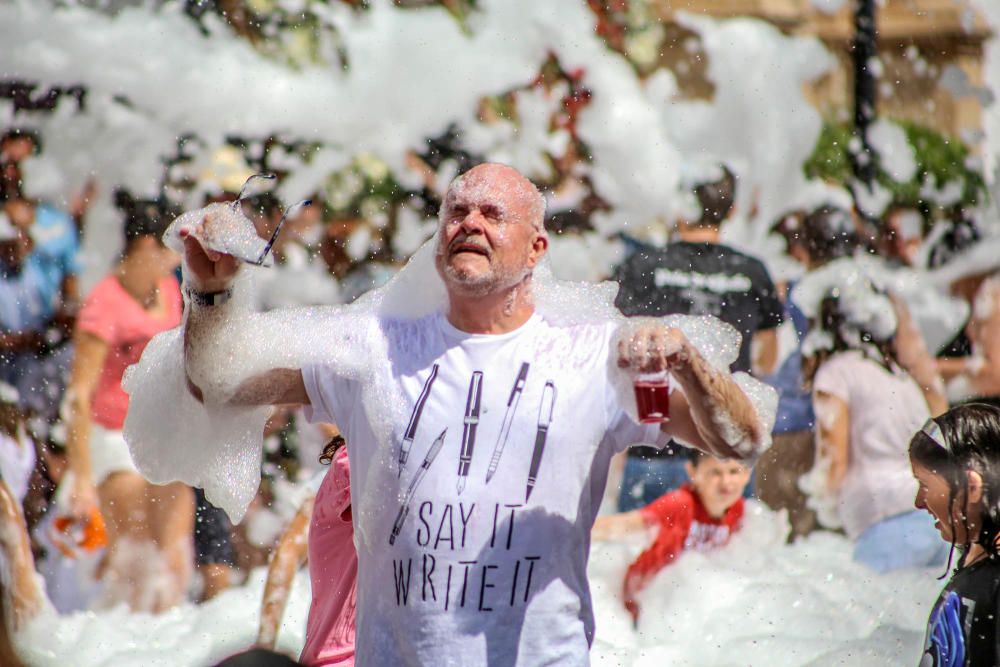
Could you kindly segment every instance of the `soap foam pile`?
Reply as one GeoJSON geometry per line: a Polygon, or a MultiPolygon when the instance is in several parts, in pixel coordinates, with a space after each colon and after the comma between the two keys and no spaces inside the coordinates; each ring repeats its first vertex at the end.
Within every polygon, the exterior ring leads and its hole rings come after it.
{"type": "Polygon", "coordinates": [[[620,606],[621,583],[628,560],[640,551],[642,544],[596,544],[591,559],[590,573],[599,621],[593,656],[594,665],[678,666],[729,665],[851,665],[855,667],[918,664],[928,611],[941,585],[934,579],[940,572],[917,570],[878,575],[851,561],[851,544],[846,538],[821,532],[791,546],[783,544],[788,529],[783,517],[752,503],[748,507],[744,528],[726,548],[706,554],[687,552],[673,565],[662,572],[640,596],[641,617],[637,634],[630,629],[631,620],[620,606]]]}
{"type": "MultiPolygon", "coordinates": [[[[641,543],[595,543],[589,568],[597,625],[591,663],[597,667],[672,665],[680,667],[759,664],[789,667],[800,665],[905,666],[918,664],[927,615],[940,587],[936,571],[907,571],[884,576],[873,574],[850,560],[851,545],[844,537],[820,533],[789,547],[783,541],[787,530],[783,516],[750,504],[744,529],[726,548],[710,554],[687,553],[657,576],[640,598],[644,615],[636,632],[620,601],[621,580],[629,561],[641,548],[641,543]]],[[[160,616],[132,615],[121,610],[41,618],[18,638],[28,664],[38,667],[204,667],[254,643],[265,571],[256,570],[245,587],[229,590],[202,606],[186,605],[160,616]]],[[[301,572],[294,582],[277,647],[294,656],[301,650],[310,597],[308,578],[301,572]]]]}
{"type": "MultiPolygon", "coordinates": [[[[405,423],[404,402],[387,375],[390,369],[385,321],[417,320],[446,310],[445,288],[434,266],[436,236],[426,243],[385,287],[373,291],[350,306],[286,309],[257,314],[249,310],[251,277],[244,271],[235,285],[236,297],[229,303],[203,312],[215,322],[190,340],[187,367],[182,363],[184,347],[182,327],[161,333],[152,339],[138,364],[129,369],[122,384],[131,397],[124,432],[134,461],[143,475],[157,484],[177,480],[205,489],[206,497],[239,521],[259,486],[263,428],[270,411],[266,408],[236,406],[228,403],[247,380],[273,369],[299,369],[312,362],[327,365],[343,378],[363,382],[362,406],[385,452],[394,452],[391,436],[393,424],[405,423]],[[205,394],[203,406],[188,391],[186,375],[205,394]],[[383,375],[383,381],[367,381],[374,375],[383,375]]],[[[557,327],[623,320],[612,304],[616,288],[610,284],[570,283],[553,278],[550,271],[543,267],[534,276],[538,311],[557,327]]],[[[724,368],[735,356],[740,334],[717,319],[672,317],[667,322],[679,326],[698,349],[719,368],[724,368]]],[[[776,407],[776,391],[746,375],[739,378],[769,430],[776,407]]],[[[635,399],[626,375],[619,372],[617,386],[630,403],[635,399]]],[[[719,424],[727,432],[736,432],[735,426],[719,424]]]]}
{"type": "Polygon", "coordinates": [[[859,318],[853,325],[860,326],[867,324],[866,330],[875,335],[880,331],[891,335],[897,325],[888,294],[897,295],[905,303],[921,333],[929,350],[938,350],[959,332],[970,314],[968,305],[936,288],[935,275],[903,267],[893,267],[877,256],[865,254],[854,257],[842,258],[808,274],[796,285],[791,297],[807,317],[816,317],[821,300],[835,288],[839,289],[842,298],[859,318]]]}
{"type": "MultiPolygon", "coordinates": [[[[616,255],[605,252],[608,237],[624,228],[640,235],[648,224],[660,224],[681,204],[675,196],[683,163],[728,159],[740,172],[740,210],[749,210],[752,193],[759,193],[764,225],[772,211],[810,196],[799,166],[815,143],[821,125],[819,115],[805,100],[802,84],[822,74],[834,62],[817,40],[787,36],[764,22],[691,20],[688,27],[699,34],[710,59],[716,98],[710,102],[679,99],[673,75],[665,69],[643,82],[629,63],[594,34],[595,17],[580,0],[484,0],[471,15],[467,32],[442,8],[401,9],[386,0],[372,2],[370,11],[354,12],[346,4],[331,3],[327,10],[336,24],[350,70],[315,66],[294,70],[265,57],[209,18],[206,37],[176,4],[138,3],[112,14],[27,0],[0,5],[0,41],[23,46],[0,51],[0,67],[22,78],[56,84],[81,83],[88,88],[87,109],[80,114],[69,102],[50,115],[17,119],[19,124],[37,125],[45,139],[45,151],[25,167],[29,192],[59,200],[93,173],[103,186],[123,185],[140,194],[155,195],[162,178],[159,157],[175,153],[177,135],[195,131],[211,151],[228,135],[263,137],[272,134],[325,142],[309,163],[288,155],[281,197],[292,202],[316,192],[330,172],[346,166],[355,154],[366,151],[385,161],[404,186],[420,187],[420,176],[406,165],[406,152],[455,123],[489,159],[506,161],[535,179],[549,176],[544,150],[560,151],[537,118],[553,102],[525,92],[525,128],[483,126],[475,116],[479,99],[529,85],[551,53],[566,71],[583,70],[582,84],[594,92],[591,103],[581,112],[577,128],[593,159],[583,167],[613,211],[596,216],[597,231],[572,260],[568,275],[606,276],[616,255]],[[760,75],[747,76],[746,61],[758,62],[760,75]]],[[[103,195],[90,216],[85,247],[91,260],[84,285],[93,284],[115,252],[118,218],[103,195]]],[[[762,229],[734,232],[739,243],[760,244],[762,229]]],[[[6,103],[0,103],[0,115],[12,115],[6,103]]]]}

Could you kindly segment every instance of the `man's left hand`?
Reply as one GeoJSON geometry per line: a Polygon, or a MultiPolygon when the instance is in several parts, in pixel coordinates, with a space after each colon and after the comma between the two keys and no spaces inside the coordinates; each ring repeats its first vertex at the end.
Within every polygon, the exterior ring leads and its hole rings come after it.
{"type": "Polygon", "coordinates": [[[637,373],[651,373],[677,370],[687,366],[693,355],[693,347],[682,331],[676,328],[652,322],[631,324],[618,341],[618,367],[628,368],[637,373]]]}

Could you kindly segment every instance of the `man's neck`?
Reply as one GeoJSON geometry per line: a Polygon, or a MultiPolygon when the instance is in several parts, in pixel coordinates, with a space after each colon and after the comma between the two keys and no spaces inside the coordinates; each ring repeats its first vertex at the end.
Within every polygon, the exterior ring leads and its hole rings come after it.
{"type": "Polygon", "coordinates": [[[516,286],[497,293],[483,296],[449,294],[449,308],[447,314],[448,321],[456,328],[467,333],[482,334],[503,334],[516,330],[530,319],[534,312],[534,305],[530,295],[530,282],[526,281],[516,286]]]}
{"type": "Polygon", "coordinates": [[[720,231],[718,227],[710,226],[692,226],[679,229],[679,236],[682,241],[693,243],[704,243],[715,244],[719,243],[720,237],[720,231]]]}

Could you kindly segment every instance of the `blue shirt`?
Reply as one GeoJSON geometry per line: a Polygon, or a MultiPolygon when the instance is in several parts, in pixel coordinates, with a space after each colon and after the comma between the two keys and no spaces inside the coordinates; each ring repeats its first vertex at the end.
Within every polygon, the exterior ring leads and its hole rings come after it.
{"type": "Polygon", "coordinates": [[[780,395],[773,432],[777,434],[810,430],[815,422],[810,391],[803,389],[801,344],[808,330],[808,318],[793,302],[790,295],[794,285],[789,285],[788,295],[785,302],[785,315],[794,324],[798,340],[796,347],[785,359],[776,372],[765,381],[775,387],[780,395]]]}
{"type": "Polygon", "coordinates": [[[44,257],[37,252],[32,252],[24,261],[19,272],[5,270],[0,266],[0,328],[6,332],[41,331],[54,313],[56,293],[50,292],[48,285],[52,271],[44,257]]]}
{"type": "Polygon", "coordinates": [[[44,300],[52,303],[61,290],[65,276],[78,275],[81,270],[79,255],[79,244],[78,231],[74,222],[69,215],[46,204],[39,204],[36,208],[36,216],[30,232],[35,244],[34,253],[40,256],[44,279],[39,286],[43,291],[44,300]]]}

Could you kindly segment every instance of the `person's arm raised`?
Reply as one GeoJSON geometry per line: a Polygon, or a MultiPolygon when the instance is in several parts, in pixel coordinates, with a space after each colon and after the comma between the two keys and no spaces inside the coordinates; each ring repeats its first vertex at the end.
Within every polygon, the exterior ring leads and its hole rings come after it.
{"type": "MultiPolygon", "coordinates": [[[[214,327],[219,326],[221,310],[230,297],[236,277],[240,269],[239,260],[232,256],[205,249],[197,239],[188,235],[184,239],[185,257],[190,311],[186,320],[184,334],[185,369],[191,361],[193,348],[214,327]]],[[[300,369],[278,368],[260,374],[243,381],[229,399],[229,403],[242,406],[261,405],[292,404],[309,405],[309,399],[300,369]]],[[[192,395],[200,401],[204,401],[204,392],[187,371],[187,386],[192,395]]]]}
{"type": "Polygon", "coordinates": [[[592,539],[601,541],[620,540],[631,534],[642,530],[646,527],[646,523],[640,511],[635,510],[628,512],[598,517],[595,521],[592,531],[592,539]]]}
{"type": "Polygon", "coordinates": [[[679,329],[656,324],[650,324],[637,327],[619,343],[619,366],[641,373],[668,371],[683,391],[673,391],[670,396],[670,421],[663,423],[663,432],[719,458],[751,459],[764,449],[767,435],[751,400],[730,375],[715,368],[704,358],[679,329]]]}
{"type": "Polygon", "coordinates": [[[274,648],[289,594],[297,571],[308,558],[308,531],[316,498],[313,496],[305,500],[280,539],[270,562],[262,600],[259,626],[256,645],[260,647],[270,649],[274,648]]]}

